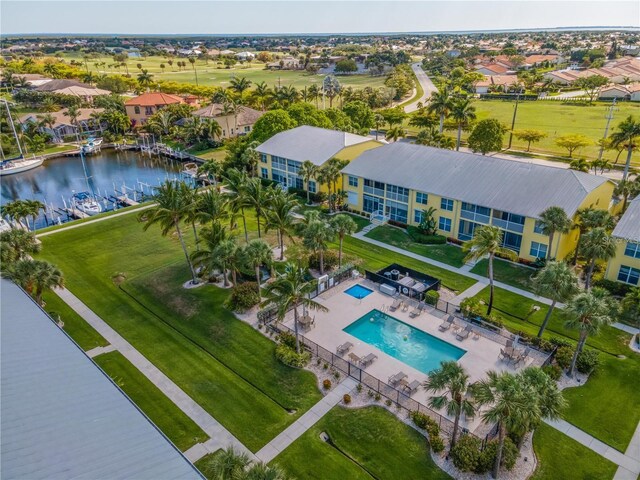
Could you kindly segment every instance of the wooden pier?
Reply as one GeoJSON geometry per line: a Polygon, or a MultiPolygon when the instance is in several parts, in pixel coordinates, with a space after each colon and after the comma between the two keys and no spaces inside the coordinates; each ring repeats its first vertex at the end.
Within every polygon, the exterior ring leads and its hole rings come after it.
{"type": "Polygon", "coordinates": [[[77,219],[82,219],[90,217],[87,213],[83,212],[76,208],[72,207],[63,207],[61,210],[70,217],[77,219]]]}
{"type": "Polygon", "coordinates": [[[119,203],[128,206],[134,206],[139,204],[139,202],[130,198],[125,195],[121,195],[123,196],[116,197],[118,202],[119,203]]]}

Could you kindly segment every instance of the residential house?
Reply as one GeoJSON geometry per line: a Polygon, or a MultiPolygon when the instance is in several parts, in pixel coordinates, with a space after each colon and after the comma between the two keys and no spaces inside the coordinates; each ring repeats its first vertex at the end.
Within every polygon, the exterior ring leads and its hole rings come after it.
{"type": "Polygon", "coordinates": [[[604,88],[600,91],[599,98],[601,100],[610,100],[614,98],[621,100],[640,101],[640,82],[628,85],[614,85],[604,88]]]}
{"type": "Polygon", "coordinates": [[[32,113],[21,116],[19,120],[23,127],[30,123],[35,123],[40,125],[40,131],[51,136],[54,142],[61,142],[66,136],[75,136],[78,130],[84,133],[89,134],[101,131],[101,127],[100,122],[95,119],[95,115],[105,111],[101,108],[80,108],[78,111],[78,116],[76,120],[76,125],[72,123],[71,119],[67,114],[69,109],[65,109],[47,114],[40,114],[32,113]],[[54,123],[50,125],[45,125],[39,124],[43,115],[50,115],[54,118],[54,123]]]}
{"type": "Polygon", "coordinates": [[[91,85],[72,80],[64,79],[56,79],[44,83],[36,87],[35,90],[41,92],[45,92],[80,97],[84,102],[93,103],[93,97],[112,94],[110,91],[97,88],[91,85]]]}
{"type": "Polygon", "coordinates": [[[475,84],[475,93],[480,94],[485,94],[494,89],[495,88],[501,87],[502,90],[507,90],[510,86],[518,83],[517,75],[494,75],[490,76],[485,76],[485,79],[480,81],[475,84]]]}
{"type": "Polygon", "coordinates": [[[578,209],[588,207],[609,210],[614,184],[606,178],[566,169],[398,142],[377,148],[365,151],[343,169],[343,183],[347,196],[347,205],[350,210],[369,215],[376,212],[401,225],[419,225],[423,219],[425,208],[434,207],[438,233],[460,241],[470,240],[478,226],[490,224],[500,227],[504,231],[503,246],[515,251],[520,258],[532,261],[546,256],[549,249],[552,257],[562,259],[575,249],[578,236],[576,230],[555,237],[553,245],[549,245],[548,236],[543,234],[539,219],[545,209],[552,206],[562,207],[569,217],[573,218],[578,209]]]}
{"type": "Polygon", "coordinates": [[[479,64],[475,66],[476,72],[487,76],[500,75],[504,75],[511,70],[509,68],[503,65],[496,63],[482,63],[484,64],[479,64]]]}
{"type": "Polygon", "coordinates": [[[235,54],[236,59],[240,61],[248,61],[252,60],[257,56],[253,53],[248,51],[242,51],[244,52],[239,52],[235,54]]]}
{"type": "Polygon", "coordinates": [[[159,92],[148,92],[130,99],[125,102],[125,110],[132,123],[132,127],[138,127],[144,125],[150,116],[157,112],[160,109],[168,105],[184,103],[182,98],[175,95],[159,92]]]}
{"type": "Polygon", "coordinates": [[[252,131],[254,123],[265,113],[245,106],[239,106],[236,112],[226,112],[224,104],[213,103],[209,105],[193,112],[193,115],[204,118],[213,118],[220,126],[222,130],[221,138],[230,138],[249,134],[252,131]]]}
{"type": "Polygon", "coordinates": [[[633,286],[640,286],[640,195],[631,201],[627,209],[616,226],[612,233],[613,237],[618,241],[616,255],[609,261],[605,275],[607,279],[624,283],[633,286]]]}
{"type": "Polygon", "coordinates": [[[555,64],[559,63],[560,59],[559,55],[553,54],[533,54],[535,55],[530,55],[525,58],[524,68],[528,69],[531,68],[536,67],[547,62],[550,64],[555,64]]]}
{"type": "MultiPolygon", "coordinates": [[[[297,175],[302,163],[307,160],[320,167],[333,157],[345,160],[352,160],[365,151],[382,146],[383,143],[364,136],[338,131],[309,126],[302,126],[278,133],[255,149],[260,153],[259,173],[262,178],[273,180],[283,186],[301,189],[305,188],[303,179],[297,175]]],[[[309,191],[313,193],[327,190],[324,185],[318,185],[317,180],[309,182],[309,191]]],[[[337,187],[342,189],[340,180],[337,187]]]]}

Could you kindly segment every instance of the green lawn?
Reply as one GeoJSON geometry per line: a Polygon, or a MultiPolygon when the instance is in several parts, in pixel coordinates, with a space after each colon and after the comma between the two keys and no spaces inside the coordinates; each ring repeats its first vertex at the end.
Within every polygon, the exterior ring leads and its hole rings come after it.
{"type": "Polygon", "coordinates": [[[364,260],[363,268],[373,271],[377,271],[387,266],[392,263],[397,263],[433,276],[441,280],[442,285],[458,293],[465,290],[477,282],[470,278],[414,259],[353,237],[349,237],[344,239],[344,251],[348,254],[356,256],[364,260]]]}
{"type": "Polygon", "coordinates": [[[114,351],[97,356],[94,360],[150,419],[181,451],[185,451],[197,443],[206,441],[209,437],[203,431],[132,364],[119,352],[114,351]]]}
{"type": "Polygon", "coordinates": [[[550,426],[543,424],[536,429],[534,436],[534,450],[539,462],[538,466],[531,480],[548,480],[569,479],[592,480],[609,480],[613,478],[617,469],[617,465],[601,456],[550,426]]]}
{"type": "Polygon", "coordinates": [[[222,162],[225,158],[226,154],[226,149],[223,147],[216,148],[212,148],[204,150],[194,151],[190,151],[188,152],[206,160],[214,160],[218,162],[222,162]]]}
{"type": "Polygon", "coordinates": [[[460,267],[464,265],[464,259],[465,255],[461,248],[453,245],[427,245],[414,242],[405,230],[395,227],[387,225],[383,225],[375,228],[364,236],[397,247],[404,249],[425,257],[430,258],[455,267],[460,267]]]}
{"type": "Polygon", "coordinates": [[[57,322],[58,318],[64,322],[64,330],[85,351],[101,346],[105,346],[109,344],[99,333],[95,331],[92,327],[53,292],[44,292],[43,297],[46,304],[44,308],[57,322]]]}
{"type": "MultiPolygon", "coordinates": [[[[536,270],[499,259],[494,259],[494,280],[528,291],[532,291],[531,279],[537,272],[536,270]]],[[[488,259],[483,259],[472,268],[471,272],[483,276],[488,277],[488,259]]]]}
{"type": "MultiPolygon", "coordinates": [[[[166,283],[163,299],[141,297],[142,305],[116,286],[116,281],[125,278],[127,282],[153,274],[160,278],[169,277],[168,272],[174,272],[171,282],[186,274],[186,265],[177,239],[173,236],[162,238],[155,227],[144,233],[135,213],[43,237],[43,257],[58,265],[65,274],[67,287],[130,342],[144,355],[252,450],[258,450],[320,398],[313,376],[305,371],[290,369],[284,371],[273,357],[273,345],[259,333],[241,323],[217,305],[198,324],[193,317],[174,318],[175,305],[185,301],[193,301],[209,292],[213,302],[219,301],[224,294],[211,287],[204,287],[196,292],[185,292],[179,283],[166,283]],[[269,371],[279,372],[281,389],[272,384],[272,397],[255,386],[277,375],[269,371]],[[248,345],[247,349],[229,353],[229,345],[237,346],[236,342],[248,345]],[[229,357],[238,355],[231,369],[218,358],[229,357]],[[239,336],[231,340],[223,335],[225,330],[239,336]],[[162,318],[149,311],[147,305],[153,306],[162,318]],[[209,329],[207,338],[202,337],[205,328],[209,329]],[[193,340],[186,334],[201,335],[193,340]],[[185,324],[179,330],[174,327],[180,323],[185,324]],[[174,273],[184,268],[183,274],[174,273]]],[[[135,284],[134,288],[142,288],[143,281],[135,284]]]]}
{"type": "Polygon", "coordinates": [[[215,452],[209,453],[194,463],[195,467],[209,480],[219,480],[219,478],[214,476],[214,474],[211,470],[211,465],[217,456],[222,450],[218,450],[215,452]]]}
{"type": "Polygon", "coordinates": [[[434,464],[430,456],[427,440],[415,430],[401,422],[392,414],[379,407],[369,407],[355,410],[336,407],[272,461],[283,468],[292,476],[299,479],[338,480],[369,480],[373,478],[381,480],[410,479],[418,478],[434,480],[451,478],[434,464]],[[327,443],[318,438],[321,431],[328,434],[332,444],[327,443]]]}

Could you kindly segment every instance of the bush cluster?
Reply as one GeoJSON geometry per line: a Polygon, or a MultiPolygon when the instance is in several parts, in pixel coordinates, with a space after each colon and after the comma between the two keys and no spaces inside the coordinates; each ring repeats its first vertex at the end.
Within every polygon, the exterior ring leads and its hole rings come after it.
{"type": "MultiPolygon", "coordinates": [[[[324,266],[325,270],[332,269],[338,265],[338,252],[332,250],[328,250],[324,252],[324,266]]],[[[309,256],[309,268],[318,270],[320,266],[319,256],[316,252],[309,256]]]]}
{"type": "Polygon", "coordinates": [[[472,317],[478,319],[502,329],[504,325],[503,322],[493,315],[486,315],[486,309],[484,305],[480,304],[480,300],[474,297],[470,297],[463,300],[460,304],[461,311],[465,317],[472,317]]]}
{"type": "Polygon", "coordinates": [[[430,305],[437,305],[437,303],[440,297],[440,294],[435,290],[430,290],[425,293],[424,302],[430,305]]]}
{"type": "Polygon", "coordinates": [[[348,404],[351,403],[351,396],[348,394],[344,394],[343,399],[344,404],[348,404]]]}
{"type": "Polygon", "coordinates": [[[562,370],[558,365],[554,364],[548,364],[550,365],[545,365],[542,369],[550,378],[556,381],[558,381],[562,375],[562,370]]]}
{"type": "MultiPolygon", "coordinates": [[[[481,441],[475,437],[467,435],[460,438],[454,447],[450,450],[450,455],[455,466],[462,471],[483,474],[491,470],[495,461],[498,445],[497,441],[488,442],[484,450],[481,450],[481,441]]],[[[506,437],[502,454],[501,465],[508,470],[512,470],[519,455],[517,447],[510,438],[506,437]]]]}
{"type": "Polygon", "coordinates": [[[606,289],[610,293],[615,296],[624,297],[631,289],[630,285],[626,285],[619,282],[606,279],[603,278],[601,279],[594,280],[593,285],[599,287],[606,289]]]}
{"type": "Polygon", "coordinates": [[[583,350],[578,356],[576,363],[576,367],[579,372],[586,374],[590,374],[596,370],[600,364],[600,357],[599,353],[595,350],[583,350]]]}
{"type": "Polygon", "coordinates": [[[296,338],[294,334],[286,331],[283,331],[278,335],[277,340],[279,343],[283,344],[292,349],[296,349],[296,338]]]}
{"type": "Polygon", "coordinates": [[[417,243],[426,244],[446,244],[447,240],[445,236],[439,235],[431,235],[427,234],[422,231],[417,227],[413,226],[408,226],[406,229],[408,234],[413,241],[417,243]]]}
{"type": "Polygon", "coordinates": [[[243,312],[255,306],[260,302],[260,298],[258,294],[256,282],[244,282],[233,287],[231,294],[225,302],[225,307],[233,311],[239,312],[243,312]]]}
{"type": "MultiPolygon", "coordinates": [[[[320,203],[326,200],[327,196],[325,193],[319,192],[317,193],[309,193],[309,197],[312,202],[316,203],[320,203]]],[[[306,190],[302,189],[294,188],[289,188],[288,191],[296,195],[306,202],[307,198],[307,194],[306,190]]]]}
{"type": "Polygon", "coordinates": [[[283,343],[276,346],[275,355],[277,359],[281,362],[285,364],[293,367],[300,368],[304,367],[309,361],[311,357],[310,353],[306,351],[302,351],[299,355],[296,350],[283,343]]]}
{"type": "Polygon", "coordinates": [[[436,453],[439,453],[443,451],[445,446],[444,442],[440,436],[440,427],[432,418],[427,415],[417,411],[413,411],[410,415],[412,420],[417,427],[426,430],[432,450],[436,453]]]}
{"type": "Polygon", "coordinates": [[[558,365],[564,370],[568,369],[571,363],[574,352],[573,347],[564,346],[557,349],[555,356],[555,360],[558,365]]]}
{"type": "Polygon", "coordinates": [[[327,379],[326,379],[324,380],[323,381],[323,388],[327,390],[331,388],[332,382],[331,384],[331,380],[327,379]]]}

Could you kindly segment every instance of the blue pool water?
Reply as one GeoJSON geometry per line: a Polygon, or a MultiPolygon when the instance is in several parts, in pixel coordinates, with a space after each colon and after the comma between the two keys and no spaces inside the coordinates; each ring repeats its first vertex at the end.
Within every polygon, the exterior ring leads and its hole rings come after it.
{"type": "Polygon", "coordinates": [[[467,352],[456,346],[432,336],[378,310],[372,310],[342,330],[364,342],[374,346],[391,356],[426,374],[440,366],[440,362],[460,359],[467,352]]]}
{"type": "Polygon", "coordinates": [[[373,292],[371,289],[364,287],[360,285],[354,285],[348,289],[343,292],[353,297],[358,299],[362,299],[364,298],[373,292]]]}

